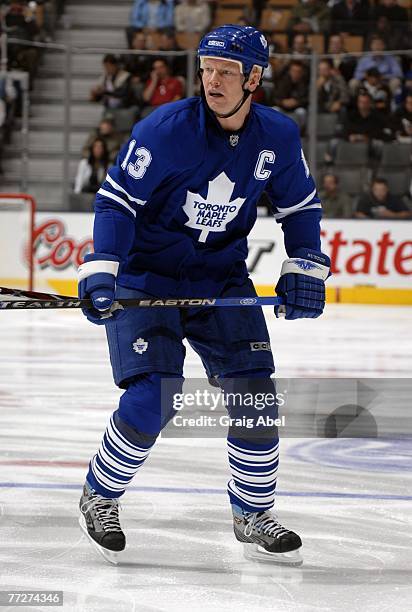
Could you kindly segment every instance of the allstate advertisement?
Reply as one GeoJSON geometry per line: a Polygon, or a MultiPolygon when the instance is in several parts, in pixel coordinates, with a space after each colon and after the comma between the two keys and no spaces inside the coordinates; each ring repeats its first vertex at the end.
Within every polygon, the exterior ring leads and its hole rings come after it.
{"type": "MultiPolygon", "coordinates": [[[[345,220],[339,219],[333,220],[325,219],[322,223],[322,250],[331,257],[331,276],[327,282],[330,287],[353,287],[358,285],[385,288],[399,288],[412,289],[412,221],[345,220]]],[[[249,267],[256,285],[266,285],[276,279],[280,269],[281,262],[286,256],[283,246],[283,237],[281,228],[271,217],[257,220],[249,241],[249,267]]]]}
{"type": "MultiPolygon", "coordinates": [[[[331,256],[333,274],[328,281],[328,287],[342,288],[361,286],[407,290],[412,288],[412,221],[334,220],[323,220],[322,225],[322,249],[331,256]]],[[[92,239],[93,215],[86,213],[37,213],[34,232],[35,280],[35,289],[69,295],[76,295],[76,270],[86,253],[92,249],[92,239]]],[[[271,218],[258,218],[249,240],[248,266],[252,277],[260,293],[271,293],[278,277],[282,262],[286,257],[281,226],[271,218]]],[[[8,279],[17,279],[21,274],[21,258],[7,258],[8,279]]],[[[20,252],[25,252],[24,236],[15,235],[13,239],[21,241],[20,252]]],[[[2,250],[2,259],[8,255],[2,250]]],[[[3,285],[7,279],[0,278],[3,285]]]]}

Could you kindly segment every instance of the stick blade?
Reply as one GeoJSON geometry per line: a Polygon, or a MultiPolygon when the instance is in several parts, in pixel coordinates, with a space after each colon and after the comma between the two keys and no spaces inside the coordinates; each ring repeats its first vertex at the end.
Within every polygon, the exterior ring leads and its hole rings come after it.
{"type": "Polygon", "coordinates": [[[14,298],[16,301],[35,300],[43,300],[48,301],[52,300],[73,299],[77,299],[73,296],[67,296],[56,294],[51,294],[39,292],[29,291],[14,288],[0,287],[0,300],[13,301],[14,298]]]}

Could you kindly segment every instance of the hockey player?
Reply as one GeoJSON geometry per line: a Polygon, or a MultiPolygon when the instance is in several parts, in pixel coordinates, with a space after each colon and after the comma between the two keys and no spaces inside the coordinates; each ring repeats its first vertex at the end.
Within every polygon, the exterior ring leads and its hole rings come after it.
{"type": "MultiPolygon", "coordinates": [[[[185,350],[182,341],[185,337],[201,358],[209,379],[215,379],[225,391],[242,389],[272,391],[274,366],[264,317],[261,308],[116,309],[116,298],[148,297],[204,297],[257,296],[246,269],[247,237],[257,219],[256,203],[264,190],[272,201],[274,217],[282,225],[288,258],[284,263],[275,291],[285,299],[287,319],[318,317],[323,311],[325,298],[324,282],[329,275],[329,258],[320,251],[321,204],[301,148],[298,129],[293,121],[279,112],[251,102],[251,95],[261,83],[262,72],[268,64],[268,44],[262,33],[252,27],[225,25],[204,36],[198,50],[202,95],[165,105],[134,126],[131,136],[97,194],[95,202],[94,251],[79,268],[79,297],[90,297],[94,307],[84,313],[95,324],[105,324],[115,383],[125,390],[105,432],[98,453],[92,458],[80,503],[80,524],[89,538],[109,561],[115,562],[126,544],[119,520],[118,500],[149,454],[159,433],[174,413],[161,396],[161,377],[175,378],[177,388],[181,387],[185,350]]],[[[269,427],[262,438],[255,433],[243,437],[230,428],[227,445],[232,478],[227,485],[236,538],[252,550],[251,556],[277,562],[300,563],[301,537],[281,525],[271,510],[274,504],[278,456],[278,433],[269,427]]]]}

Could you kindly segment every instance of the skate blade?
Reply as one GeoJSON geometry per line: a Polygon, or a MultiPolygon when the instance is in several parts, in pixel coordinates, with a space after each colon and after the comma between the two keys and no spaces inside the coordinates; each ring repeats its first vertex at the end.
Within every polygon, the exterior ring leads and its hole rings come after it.
{"type": "Polygon", "coordinates": [[[295,566],[300,566],[304,562],[299,549],[283,553],[272,553],[267,551],[262,547],[255,543],[249,544],[243,544],[244,553],[244,557],[249,560],[268,563],[295,566]]]}
{"type": "Polygon", "coordinates": [[[100,554],[108,562],[113,565],[118,565],[122,559],[121,558],[121,553],[113,551],[108,550],[99,545],[88,533],[85,519],[82,514],[79,518],[79,524],[82,530],[86,534],[87,538],[92,545],[100,554]]]}

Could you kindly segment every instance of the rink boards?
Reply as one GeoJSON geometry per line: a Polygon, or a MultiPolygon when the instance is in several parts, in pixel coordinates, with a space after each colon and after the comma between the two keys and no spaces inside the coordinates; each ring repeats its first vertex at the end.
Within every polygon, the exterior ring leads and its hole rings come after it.
{"type": "MultiPolygon", "coordinates": [[[[322,249],[331,256],[333,276],[327,282],[327,298],[329,302],[338,302],[396,304],[412,304],[412,221],[337,220],[322,221],[322,249]]],[[[43,291],[57,292],[68,295],[76,295],[76,270],[83,257],[92,247],[93,214],[84,213],[37,213],[35,224],[35,289],[43,291]]],[[[271,295],[283,262],[286,257],[281,226],[271,218],[258,218],[249,238],[248,268],[260,295],[271,295]]],[[[4,286],[22,286],[24,279],[24,269],[21,258],[8,256],[2,239],[1,260],[7,259],[7,267],[1,266],[0,284],[4,286]]],[[[17,234],[14,238],[17,243],[17,252],[24,252],[25,246],[23,236],[17,234]]]]}

